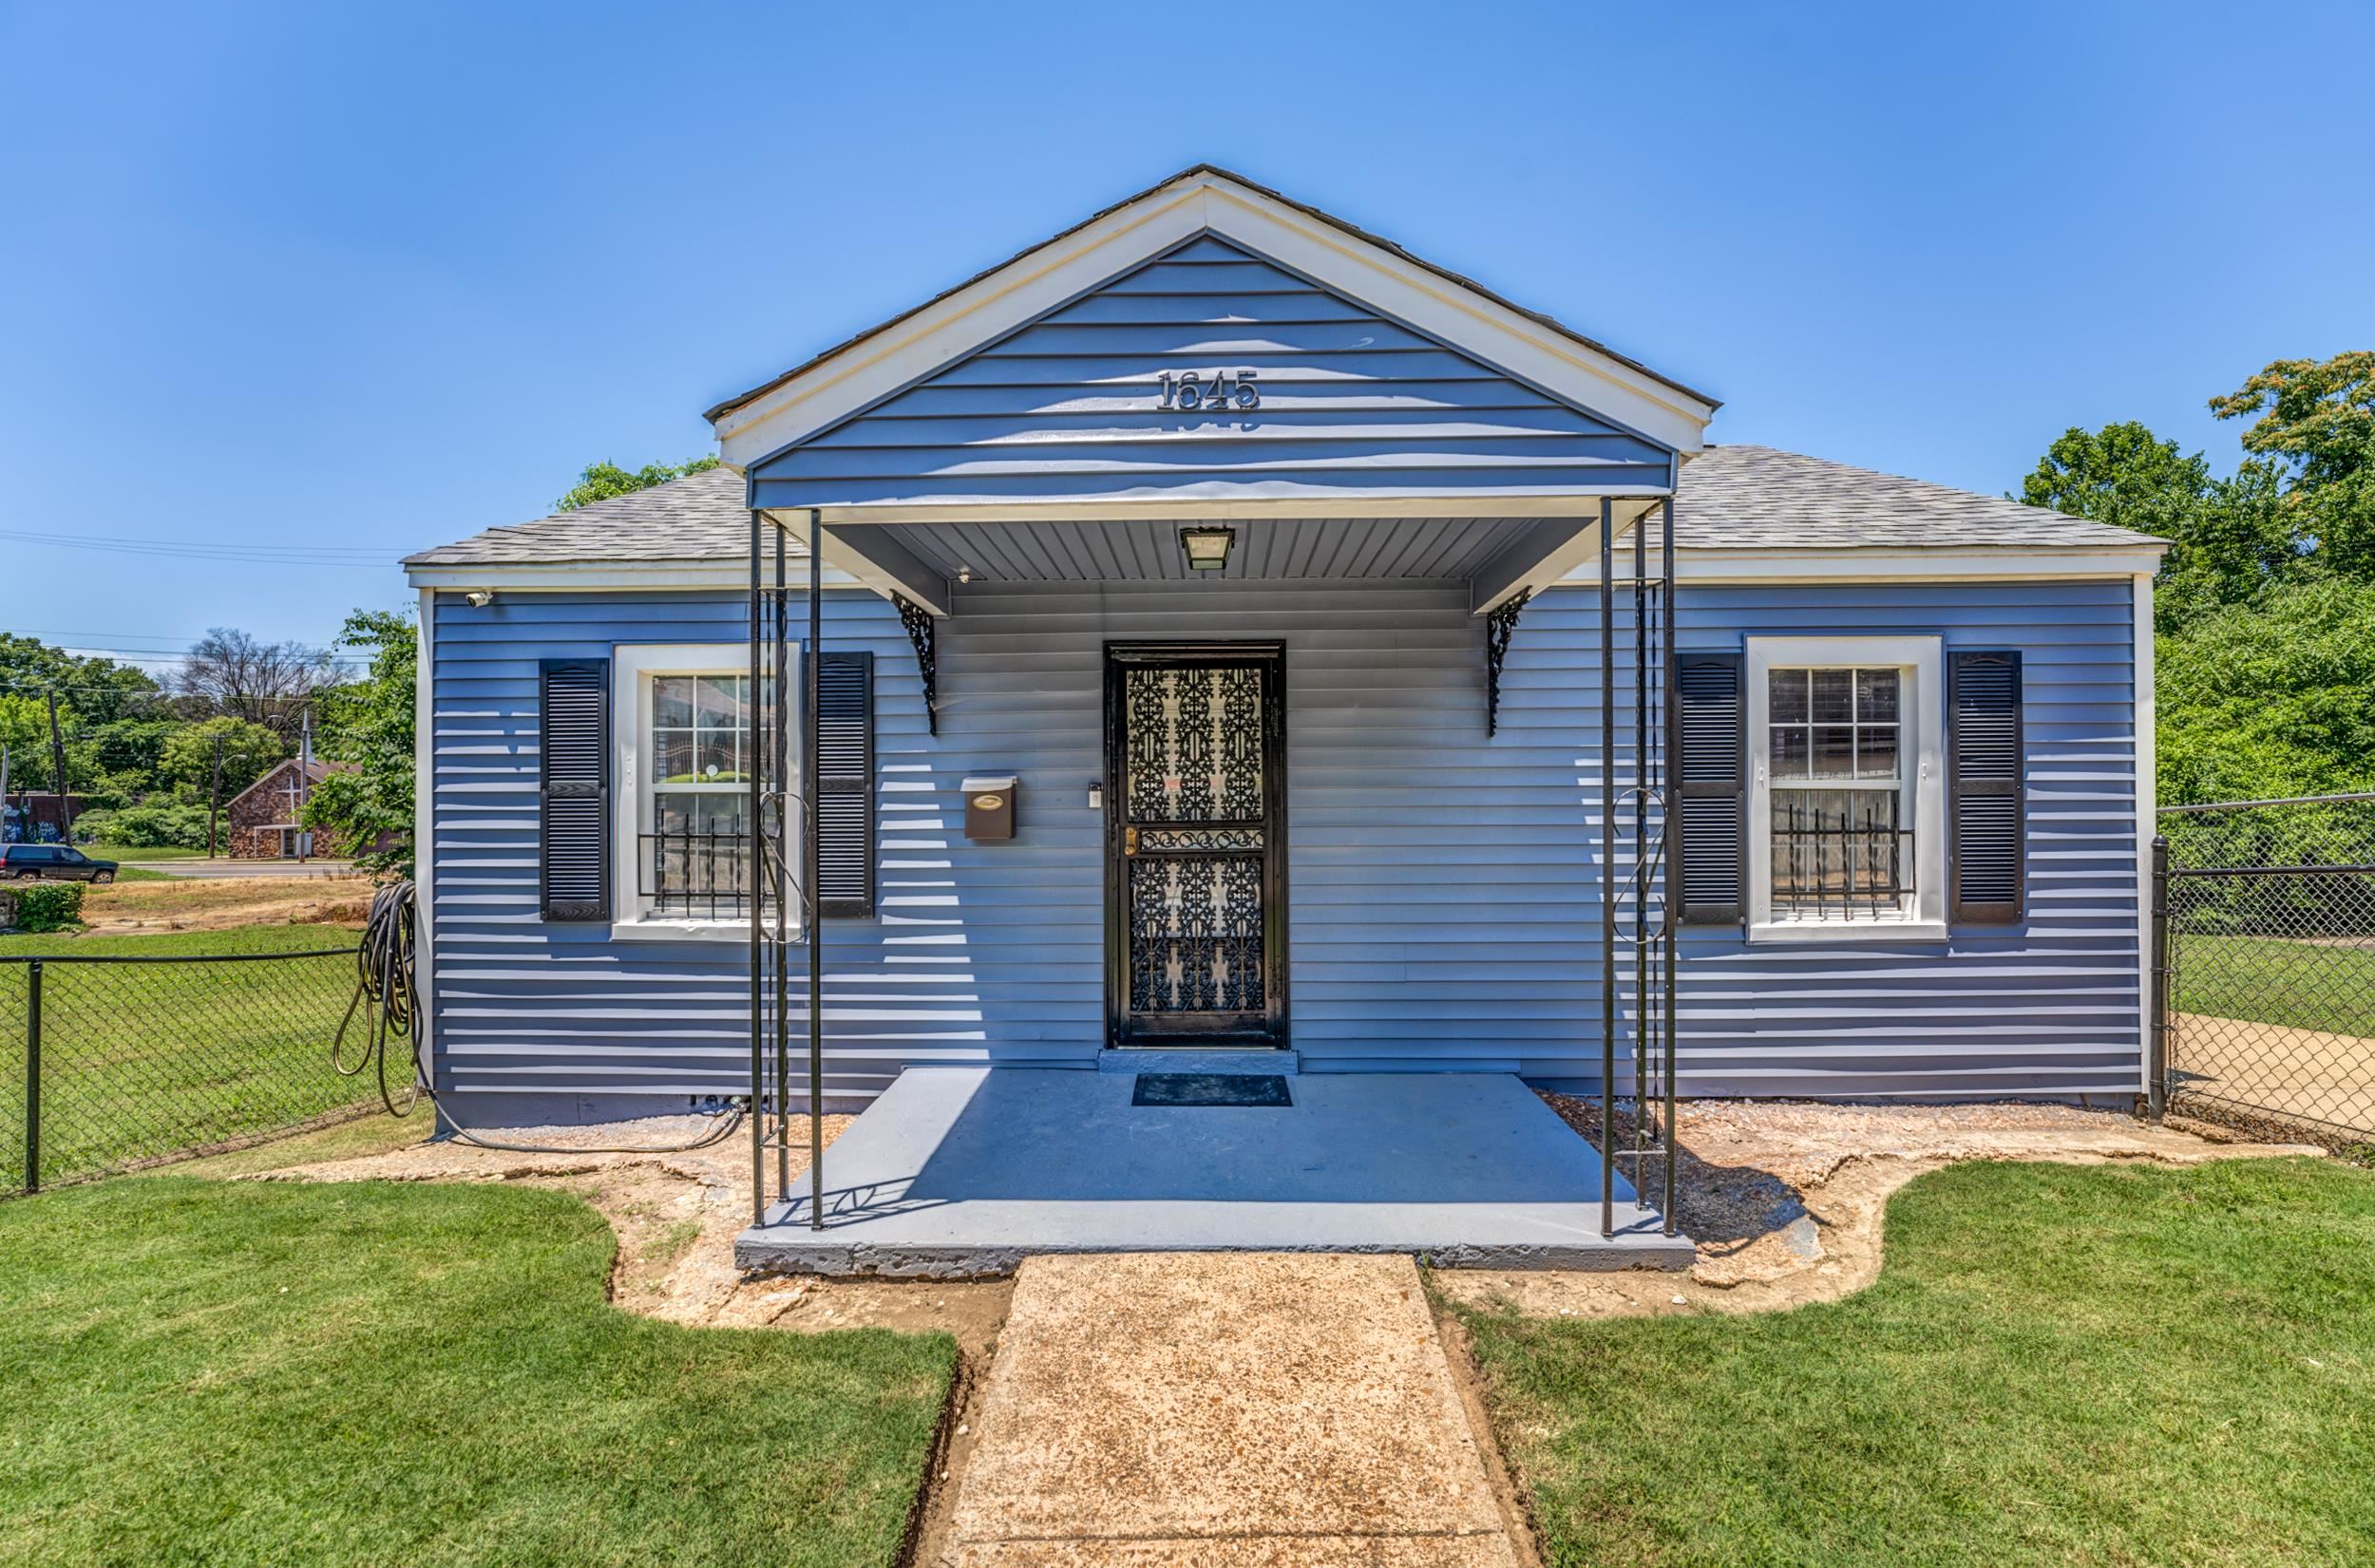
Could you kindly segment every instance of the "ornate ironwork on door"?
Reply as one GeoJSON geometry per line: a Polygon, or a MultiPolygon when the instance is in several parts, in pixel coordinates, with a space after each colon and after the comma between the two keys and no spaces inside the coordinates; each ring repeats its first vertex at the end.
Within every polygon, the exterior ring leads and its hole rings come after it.
{"type": "Polygon", "coordinates": [[[1275,897],[1280,716],[1276,656],[1237,661],[1217,654],[1173,661],[1156,655],[1126,656],[1116,666],[1114,757],[1118,824],[1116,1034],[1123,1037],[1273,1035],[1277,1030],[1275,897]]]}

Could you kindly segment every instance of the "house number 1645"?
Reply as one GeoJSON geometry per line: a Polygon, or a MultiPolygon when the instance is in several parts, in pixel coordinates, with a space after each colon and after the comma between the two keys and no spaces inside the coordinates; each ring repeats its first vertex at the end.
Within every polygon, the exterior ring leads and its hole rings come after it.
{"type": "Polygon", "coordinates": [[[1159,409],[1237,408],[1249,409],[1260,406],[1260,391],[1255,383],[1256,371],[1248,370],[1173,373],[1165,370],[1160,377],[1159,409]]]}

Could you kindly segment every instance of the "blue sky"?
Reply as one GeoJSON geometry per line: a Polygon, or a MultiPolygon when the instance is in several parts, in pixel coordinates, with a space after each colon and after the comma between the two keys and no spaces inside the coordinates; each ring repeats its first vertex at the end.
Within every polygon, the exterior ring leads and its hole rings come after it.
{"type": "Polygon", "coordinates": [[[1193,161],[1221,162],[1380,232],[1725,400],[1715,440],[1765,443],[1992,492],[2013,484],[2062,427],[2137,417],[2231,465],[2235,435],[2202,407],[2270,358],[2375,347],[2375,188],[2365,121],[2375,8],[1280,5],[726,7],[83,7],[0,2],[0,532],[250,547],[278,561],[200,559],[0,539],[0,627],[80,646],[163,652],[214,623],[324,640],[350,606],[407,603],[397,555],[542,512],[587,461],[680,459],[709,449],[700,409],[1193,161]]]}

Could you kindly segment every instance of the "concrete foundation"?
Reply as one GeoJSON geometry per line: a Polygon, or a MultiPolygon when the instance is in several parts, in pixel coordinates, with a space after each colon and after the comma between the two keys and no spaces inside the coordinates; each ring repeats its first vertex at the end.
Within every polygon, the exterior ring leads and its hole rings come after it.
{"type": "Polygon", "coordinates": [[[826,1152],[824,1225],[814,1227],[805,1192],[738,1237],[735,1257],[743,1268],[783,1272],[947,1278],[1005,1275],[1030,1255],[1112,1252],[1257,1251],[1410,1254],[1438,1266],[1560,1269],[1688,1268],[1695,1255],[1687,1237],[1670,1237],[1618,1175],[1612,1236],[1601,1233],[1599,1156],[1511,1074],[1308,1074],[1292,1077],[1290,1107],[1132,1106],[1130,1073],[972,1067],[908,1069],[826,1152]]]}

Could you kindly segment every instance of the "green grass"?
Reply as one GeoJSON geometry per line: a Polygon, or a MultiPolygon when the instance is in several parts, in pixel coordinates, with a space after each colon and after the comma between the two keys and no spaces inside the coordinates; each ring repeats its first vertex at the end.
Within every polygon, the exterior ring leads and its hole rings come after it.
{"type": "Polygon", "coordinates": [[[593,1209],[566,1195],[498,1185],[233,1183],[161,1179],[104,1183],[0,1206],[0,1387],[9,1389],[9,1420],[0,1426],[0,1561],[37,1568],[132,1563],[366,1565],[888,1564],[894,1559],[957,1361],[947,1336],[686,1329],[627,1315],[604,1300],[615,1237],[593,1209]]]}
{"type": "Polygon", "coordinates": [[[1466,1312],[1503,1445],[1529,1483],[1553,1564],[2366,1564],[2375,1554],[2375,1174],[2335,1163],[2290,1161],[2221,1162],[2192,1169],[1972,1164],[1919,1178],[1890,1205],[1884,1275],[1860,1295],[1780,1314],[1577,1322],[1466,1312]]]}
{"type": "MultiPolygon", "coordinates": [[[[64,961],[44,966],[41,1175],[49,1183],[298,1125],[376,1099],[366,1080],[339,1078],[330,1067],[329,1047],[354,987],[353,959],[332,956],[261,963],[102,965],[64,961]]],[[[70,938],[51,935],[0,937],[0,956],[278,953],[353,948],[354,934],[326,927],[276,926],[227,931],[70,938]]],[[[0,1190],[19,1184],[25,1159],[25,1039],[30,977],[25,963],[0,965],[0,1190]]]]}
{"type": "Polygon", "coordinates": [[[205,858],[205,850],[167,846],[142,846],[93,843],[77,846],[89,858],[124,861],[161,861],[205,858]]]}
{"type": "Polygon", "coordinates": [[[2222,936],[2187,934],[2177,939],[2175,1007],[2182,1012],[2255,1021],[2364,1037],[2375,1036],[2375,950],[2262,937],[2222,936]]]}

